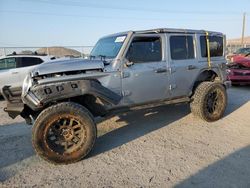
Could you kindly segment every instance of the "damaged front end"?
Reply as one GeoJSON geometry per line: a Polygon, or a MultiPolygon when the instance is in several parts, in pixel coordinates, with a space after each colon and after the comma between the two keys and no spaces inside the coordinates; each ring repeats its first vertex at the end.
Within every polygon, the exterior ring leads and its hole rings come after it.
{"type": "Polygon", "coordinates": [[[250,83],[250,59],[249,61],[245,61],[230,63],[228,66],[227,72],[228,78],[232,83],[234,85],[249,85],[250,83]]]}
{"type": "Polygon", "coordinates": [[[97,79],[108,75],[108,73],[103,72],[103,62],[91,62],[88,60],[76,60],[74,61],[66,60],[62,62],[46,63],[33,70],[24,80],[23,87],[15,88],[6,85],[2,90],[2,94],[7,102],[7,106],[4,110],[8,113],[11,118],[16,118],[19,114],[25,119],[28,124],[32,123],[44,108],[62,101],[71,100],[76,100],[76,102],[85,102],[79,96],[90,95],[102,100],[104,103],[111,104],[117,104],[122,97],[102,85],[97,79]]]}

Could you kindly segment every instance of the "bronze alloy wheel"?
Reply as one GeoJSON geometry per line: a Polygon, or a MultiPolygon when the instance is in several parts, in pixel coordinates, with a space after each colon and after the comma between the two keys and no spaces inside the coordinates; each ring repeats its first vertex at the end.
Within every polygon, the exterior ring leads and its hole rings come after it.
{"type": "Polygon", "coordinates": [[[70,102],[64,102],[49,107],[41,112],[34,124],[32,131],[32,140],[33,146],[38,155],[47,161],[56,164],[67,164],[79,161],[87,155],[92,149],[96,139],[96,126],[94,122],[93,118],[90,112],[84,107],[78,104],[70,102]]]}
{"type": "Polygon", "coordinates": [[[46,141],[47,147],[51,149],[54,152],[64,155],[68,155],[80,149],[82,145],[86,142],[86,129],[83,123],[74,116],[72,115],[65,114],[63,115],[58,116],[60,117],[56,117],[52,120],[45,126],[46,128],[44,134],[44,140],[46,141]]]}

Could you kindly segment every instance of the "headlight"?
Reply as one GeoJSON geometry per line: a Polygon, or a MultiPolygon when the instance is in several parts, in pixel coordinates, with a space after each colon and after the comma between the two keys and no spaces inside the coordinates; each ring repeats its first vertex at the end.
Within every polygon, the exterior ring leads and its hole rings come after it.
{"type": "Polygon", "coordinates": [[[231,57],[230,60],[232,62],[234,62],[234,57],[231,57]]]}
{"type": "Polygon", "coordinates": [[[227,75],[233,75],[233,71],[232,71],[229,69],[226,70],[227,75]]]}
{"type": "Polygon", "coordinates": [[[32,80],[30,76],[30,73],[29,76],[28,74],[24,80],[22,88],[22,96],[25,96],[29,90],[29,89],[32,85],[32,80]]]}

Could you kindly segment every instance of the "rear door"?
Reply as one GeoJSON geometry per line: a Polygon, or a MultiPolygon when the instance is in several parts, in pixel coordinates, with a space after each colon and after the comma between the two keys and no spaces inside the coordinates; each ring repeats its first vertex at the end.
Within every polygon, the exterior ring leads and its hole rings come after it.
{"type": "Polygon", "coordinates": [[[207,63],[198,61],[197,53],[197,49],[196,36],[193,34],[171,34],[168,36],[169,46],[169,60],[171,68],[170,70],[171,74],[170,83],[170,89],[173,97],[181,97],[189,95],[192,90],[193,84],[195,80],[199,74],[202,67],[207,67],[207,63]]]}

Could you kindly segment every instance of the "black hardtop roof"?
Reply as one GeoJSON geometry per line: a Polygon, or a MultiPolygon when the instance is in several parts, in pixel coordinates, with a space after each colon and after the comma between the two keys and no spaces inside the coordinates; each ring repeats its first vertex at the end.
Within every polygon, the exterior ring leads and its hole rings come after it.
{"type": "Polygon", "coordinates": [[[133,31],[136,33],[146,34],[155,33],[179,33],[196,34],[205,34],[207,31],[209,34],[224,35],[220,32],[211,31],[201,30],[185,29],[168,28],[158,28],[156,29],[147,30],[133,31]]]}
{"type": "Polygon", "coordinates": [[[130,32],[141,34],[146,34],[163,33],[176,33],[193,34],[205,34],[207,31],[209,34],[210,35],[223,35],[223,33],[219,32],[212,31],[200,30],[184,29],[167,28],[155,28],[157,29],[144,30],[132,31],[128,31],[116,33],[102,37],[102,38],[107,37],[114,36],[125,35],[129,33],[130,32]]]}

